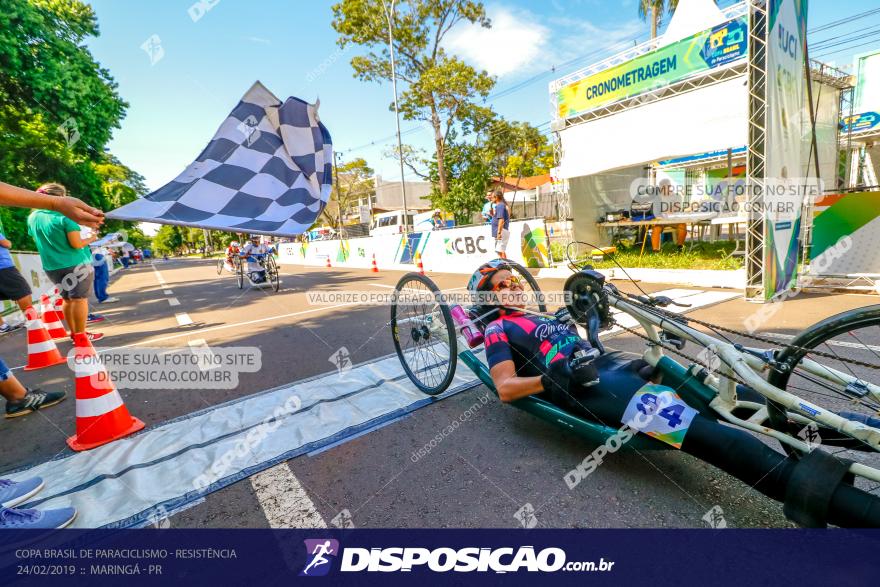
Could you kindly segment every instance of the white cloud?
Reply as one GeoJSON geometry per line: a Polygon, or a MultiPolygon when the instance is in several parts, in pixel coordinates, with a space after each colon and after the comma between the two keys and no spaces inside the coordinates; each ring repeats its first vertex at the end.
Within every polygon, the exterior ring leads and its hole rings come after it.
{"type": "Polygon", "coordinates": [[[492,22],[491,29],[470,25],[456,27],[447,38],[445,47],[473,65],[501,78],[511,79],[561,67],[557,73],[565,74],[593,63],[631,46],[634,38],[645,35],[646,25],[636,18],[618,21],[611,27],[583,18],[578,18],[578,13],[589,15],[591,0],[578,0],[578,10],[563,10],[562,6],[547,5],[548,11],[543,14],[536,14],[527,10],[495,4],[487,7],[487,13],[492,22]]]}
{"type": "Polygon", "coordinates": [[[476,25],[461,26],[451,31],[446,40],[446,48],[478,67],[500,77],[513,73],[528,67],[540,57],[546,45],[549,29],[537,23],[537,18],[525,11],[516,11],[500,6],[492,6],[486,10],[493,24],[489,30],[476,25]]]}

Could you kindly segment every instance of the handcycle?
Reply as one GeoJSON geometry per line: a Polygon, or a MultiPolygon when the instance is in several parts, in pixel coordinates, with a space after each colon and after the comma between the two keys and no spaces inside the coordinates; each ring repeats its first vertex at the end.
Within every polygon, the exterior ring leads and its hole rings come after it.
{"type": "Polygon", "coordinates": [[[238,255],[234,255],[228,259],[231,259],[231,270],[227,263],[227,258],[223,257],[219,258],[216,265],[218,275],[222,275],[224,269],[233,273],[238,273],[238,266],[240,263],[240,259],[238,255]]]}
{"type": "MultiPolygon", "coordinates": [[[[682,305],[666,297],[622,292],[589,266],[573,261],[567,253],[572,274],[565,283],[566,307],[586,333],[585,338],[602,354],[595,361],[600,374],[599,394],[603,385],[634,394],[631,401],[673,397],[671,406],[643,404],[639,409],[674,430],[684,409],[696,412],[702,427],[675,431],[685,438],[679,446],[646,433],[634,434],[622,448],[636,451],[682,449],[723,470],[783,504],[785,516],[804,527],[880,527],[880,386],[871,383],[880,368],[880,304],[849,311],[824,319],[791,338],[737,331],[667,310],[668,306],[682,305]],[[641,359],[654,369],[649,382],[625,367],[633,358],[605,348],[598,334],[613,327],[642,338],[647,346],[641,359]],[[772,346],[764,349],[745,345],[733,338],[749,338],[772,346]],[[689,356],[684,349],[689,342],[701,349],[697,356],[689,356]],[[687,367],[669,356],[674,354],[691,361],[687,367]]],[[[485,361],[478,356],[480,337],[463,337],[464,329],[483,330],[472,310],[451,305],[431,278],[411,272],[400,279],[393,293],[390,324],[394,346],[407,376],[419,390],[430,395],[442,394],[452,382],[459,359],[490,390],[498,395],[485,361]]],[[[560,405],[538,393],[510,404],[600,445],[620,440],[621,421],[613,422],[592,413],[560,405]]],[[[523,311],[549,316],[536,280],[526,269],[510,261],[512,270],[537,299],[523,311]]]]}
{"type": "Polygon", "coordinates": [[[257,262],[266,275],[266,283],[271,284],[272,288],[276,293],[280,288],[280,276],[278,266],[272,253],[252,253],[245,256],[238,256],[236,265],[238,288],[243,289],[246,280],[250,282],[250,277],[246,275],[246,270],[247,262],[252,259],[257,262]]]}

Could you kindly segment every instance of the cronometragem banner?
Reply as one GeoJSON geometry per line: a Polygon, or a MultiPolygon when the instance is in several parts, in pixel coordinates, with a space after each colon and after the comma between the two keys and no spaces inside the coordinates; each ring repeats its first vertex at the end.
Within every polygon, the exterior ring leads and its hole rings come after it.
{"type": "Polygon", "coordinates": [[[674,83],[691,75],[726,65],[745,57],[747,52],[747,19],[738,18],[657,49],[623,64],[608,69],[572,83],[557,91],[558,118],[562,119],[581,114],[604,105],[674,83]]]}

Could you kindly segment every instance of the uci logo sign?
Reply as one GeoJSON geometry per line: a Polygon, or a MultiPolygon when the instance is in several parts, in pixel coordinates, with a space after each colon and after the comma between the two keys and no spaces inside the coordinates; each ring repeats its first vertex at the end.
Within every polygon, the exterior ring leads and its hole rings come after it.
{"type": "Polygon", "coordinates": [[[797,39],[795,35],[787,31],[784,27],[780,25],[779,30],[779,45],[782,50],[787,53],[793,58],[797,58],[797,39]]]}
{"type": "Polygon", "coordinates": [[[465,236],[451,240],[447,240],[447,253],[452,254],[456,253],[461,254],[487,253],[489,251],[484,247],[485,236],[480,236],[475,238],[470,236],[465,236]]]}

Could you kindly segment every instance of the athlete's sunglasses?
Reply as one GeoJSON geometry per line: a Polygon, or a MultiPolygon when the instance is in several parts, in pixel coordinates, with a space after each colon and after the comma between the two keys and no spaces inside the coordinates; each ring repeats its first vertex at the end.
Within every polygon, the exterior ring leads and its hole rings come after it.
{"type": "Polygon", "coordinates": [[[509,289],[515,287],[519,289],[523,289],[522,280],[516,276],[512,275],[507,278],[499,282],[492,287],[492,291],[496,292],[502,289],[509,289]]]}

